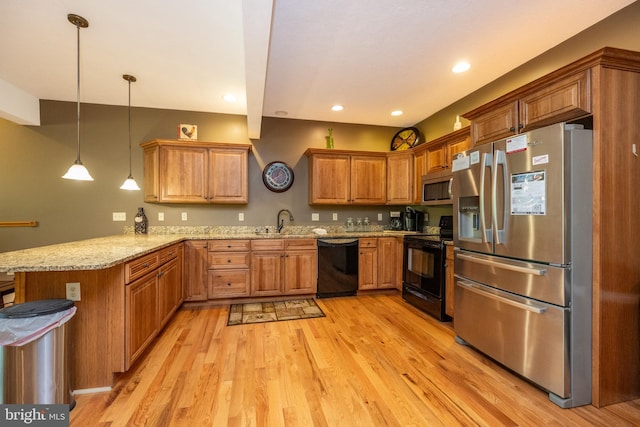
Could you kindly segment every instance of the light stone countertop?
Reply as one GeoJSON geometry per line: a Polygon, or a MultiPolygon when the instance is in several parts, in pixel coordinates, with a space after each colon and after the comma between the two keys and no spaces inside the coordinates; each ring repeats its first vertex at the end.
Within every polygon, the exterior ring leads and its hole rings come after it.
{"type": "Polygon", "coordinates": [[[255,232],[255,227],[233,228],[218,227],[214,229],[190,228],[180,227],[176,229],[163,229],[151,230],[149,235],[136,235],[125,230],[125,234],[70,242],[8,252],[0,253],[0,272],[10,273],[21,272],[99,270],[129,261],[157,250],[185,240],[246,239],[330,238],[403,236],[418,233],[412,232],[382,230],[381,226],[369,232],[346,232],[338,228],[322,227],[328,230],[326,235],[318,235],[312,232],[310,227],[293,227],[285,228],[282,233],[255,232]]]}

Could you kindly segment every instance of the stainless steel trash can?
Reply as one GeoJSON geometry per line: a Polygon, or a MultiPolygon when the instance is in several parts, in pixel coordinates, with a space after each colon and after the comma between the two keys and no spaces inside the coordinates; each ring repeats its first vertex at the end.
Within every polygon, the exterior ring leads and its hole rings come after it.
{"type": "MultiPolygon", "coordinates": [[[[58,318],[60,313],[73,309],[71,316],[75,313],[73,301],[64,299],[51,299],[17,304],[0,310],[0,322],[21,322],[28,325],[29,319],[41,316],[40,331],[50,329],[40,337],[23,345],[4,345],[3,378],[3,404],[69,404],[71,410],[76,405],[71,391],[69,376],[68,322],[61,323],[57,320],[46,328],[41,328],[48,318],[58,318]]],[[[26,331],[25,334],[35,331],[26,331]]]]}

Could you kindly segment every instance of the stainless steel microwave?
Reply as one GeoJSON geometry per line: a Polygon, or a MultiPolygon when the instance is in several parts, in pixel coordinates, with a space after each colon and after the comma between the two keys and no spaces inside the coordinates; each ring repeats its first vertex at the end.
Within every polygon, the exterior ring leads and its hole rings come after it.
{"type": "Polygon", "coordinates": [[[452,194],[451,196],[452,177],[450,171],[445,171],[422,176],[421,195],[421,205],[447,205],[452,204],[452,194]]]}

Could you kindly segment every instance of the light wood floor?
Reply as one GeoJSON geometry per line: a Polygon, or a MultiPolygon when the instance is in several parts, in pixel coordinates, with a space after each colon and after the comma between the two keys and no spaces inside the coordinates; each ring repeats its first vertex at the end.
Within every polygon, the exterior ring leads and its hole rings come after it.
{"type": "Polygon", "coordinates": [[[405,303],[399,295],[376,295],[318,300],[327,317],[323,318],[226,327],[228,307],[180,310],[153,346],[128,373],[121,375],[112,392],[76,396],[77,406],[71,413],[71,426],[109,426],[132,425],[165,426],[455,426],[461,425],[502,426],[615,426],[640,425],[640,399],[600,409],[590,406],[563,410],[550,402],[547,394],[505,370],[473,350],[455,343],[451,324],[439,322],[405,303]]]}

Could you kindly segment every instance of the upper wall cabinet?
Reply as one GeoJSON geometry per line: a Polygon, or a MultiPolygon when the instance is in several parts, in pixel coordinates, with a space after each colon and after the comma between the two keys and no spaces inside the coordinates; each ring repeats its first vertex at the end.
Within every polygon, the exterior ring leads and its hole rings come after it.
{"type": "Polygon", "coordinates": [[[251,149],[251,144],[200,143],[184,142],[173,140],[152,140],[141,145],[144,151],[143,159],[144,169],[144,202],[179,203],[203,203],[244,204],[248,203],[248,154],[251,149]]]}
{"type": "Polygon", "coordinates": [[[317,204],[340,205],[349,204],[372,205],[384,205],[387,201],[386,189],[387,181],[387,174],[386,153],[378,152],[361,152],[342,150],[320,149],[308,149],[305,153],[309,160],[309,205],[317,204]]]}
{"type": "Polygon", "coordinates": [[[402,205],[413,204],[414,196],[413,178],[414,170],[414,156],[411,150],[397,151],[387,153],[387,205],[402,205]]]}
{"type": "Polygon", "coordinates": [[[470,126],[459,129],[434,140],[420,145],[413,149],[414,157],[414,179],[415,193],[414,197],[415,203],[421,203],[422,176],[438,172],[440,176],[451,173],[453,160],[457,154],[471,148],[470,126]]]}
{"type": "Polygon", "coordinates": [[[492,102],[464,115],[467,119],[471,120],[471,132],[474,145],[485,143],[554,123],[568,120],[583,116],[591,113],[591,84],[590,69],[585,69],[565,76],[553,76],[536,88],[525,91],[515,91],[508,98],[501,98],[499,102],[492,102]]]}

